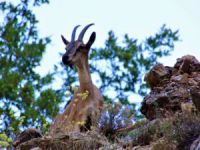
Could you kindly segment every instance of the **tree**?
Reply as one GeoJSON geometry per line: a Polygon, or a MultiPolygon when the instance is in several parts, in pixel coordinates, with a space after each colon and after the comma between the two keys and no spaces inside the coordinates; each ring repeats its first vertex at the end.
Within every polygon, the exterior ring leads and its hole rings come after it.
{"type": "MultiPolygon", "coordinates": [[[[18,3],[13,3],[4,1],[0,3],[0,10],[3,14],[4,18],[0,25],[0,118],[0,143],[1,145],[3,135],[1,133],[5,132],[8,137],[13,137],[22,129],[26,127],[33,127],[42,128],[46,126],[58,112],[59,108],[59,105],[65,98],[63,93],[67,91],[73,91],[70,87],[77,84],[77,73],[75,74],[76,70],[72,70],[62,64],[64,68],[63,70],[64,86],[59,90],[53,90],[51,87],[55,73],[50,73],[42,77],[34,69],[39,66],[47,45],[51,42],[48,37],[42,38],[38,36],[37,24],[38,22],[31,8],[37,7],[48,2],[48,0],[36,0],[32,1],[28,0],[22,0],[18,3]]],[[[130,105],[128,100],[128,96],[134,93],[145,94],[148,88],[142,81],[142,77],[147,70],[156,63],[158,58],[169,55],[174,47],[174,42],[178,41],[178,31],[173,32],[173,31],[164,25],[161,29],[160,32],[140,43],[135,39],[130,38],[127,34],[124,38],[124,45],[120,45],[117,41],[117,39],[112,31],[109,34],[104,47],[91,50],[90,63],[92,73],[96,75],[100,84],[100,88],[106,101],[119,101],[123,104],[128,104],[134,109],[134,105],[130,105]],[[105,63],[104,68],[98,64],[105,63]],[[115,94],[110,94],[112,90],[115,94]]],[[[5,142],[11,142],[7,138],[5,142]]]]}
{"type": "Polygon", "coordinates": [[[50,73],[42,77],[35,71],[35,68],[39,66],[47,45],[51,42],[48,37],[42,38],[38,37],[37,25],[38,21],[30,8],[36,7],[49,2],[46,0],[34,0],[33,2],[28,0],[21,0],[18,4],[4,1],[0,3],[0,10],[3,14],[4,18],[0,25],[0,118],[0,133],[4,132],[9,137],[15,136],[15,134],[25,127],[34,127],[41,128],[47,125],[48,121],[57,114],[59,109],[58,105],[63,101],[63,93],[60,91],[51,89],[51,85],[54,73],[50,73]]]}
{"type": "MultiPolygon", "coordinates": [[[[139,94],[143,96],[147,93],[148,87],[143,81],[143,76],[151,67],[157,63],[158,58],[170,55],[170,53],[174,47],[174,43],[179,40],[178,31],[173,31],[165,25],[163,25],[158,33],[154,35],[147,38],[143,41],[139,43],[137,39],[130,38],[127,34],[124,37],[124,41],[123,46],[118,43],[115,35],[113,31],[110,31],[104,47],[93,49],[91,50],[90,59],[90,63],[91,71],[96,77],[96,82],[100,83],[100,87],[101,91],[104,96],[105,101],[112,102],[120,101],[123,104],[128,104],[135,111],[135,104],[130,104],[128,97],[132,94],[139,94]]],[[[77,82],[74,77],[66,75],[67,81],[65,78],[65,86],[73,85],[77,82]]],[[[74,73],[74,70],[72,71],[65,67],[67,69],[68,75],[74,73]]]]}

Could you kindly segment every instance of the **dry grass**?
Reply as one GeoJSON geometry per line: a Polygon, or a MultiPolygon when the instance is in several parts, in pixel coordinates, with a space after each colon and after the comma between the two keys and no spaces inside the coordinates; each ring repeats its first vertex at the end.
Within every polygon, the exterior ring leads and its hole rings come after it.
{"type": "Polygon", "coordinates": [[[115,103],[111,104],[107,104],[104,108],[103,112],[101,114],[100,118],[98,122],[98,127],[101,133],[107,137],[108,139],[113,141],[115,139],[117,131],[123,128],[126,128],[133,125],[133,118],[134,116],[132,112],[129,108],[130,107],[122,105],[119,103],[115,103]]]}
{"type": "Polygon", "coordinates": [[[30,150],[30,149],[35,147],[39,147],[43,150],[50,150],[48,149],[57,150],[64,150],[68,149],[73,150],[81,150],[86,149],[90,150],[94,149],[98,149],[101,147],[105,147],[110,145],[108,141],[105,137],[94,131],[89,131],[91,132],[83,133],[77,132],[65,133],[61,133],[55,136],[56,137],[47,136],[40,138],[33,139],[27,142],[21,144],[17,149],[24,150],[30,150]]]}
{"type": "Polygon", "coordinates": [[[124,148],[132,148],[136,146],[146,147],[148,145],[156,150],[162,147],[163,150],[168,147],[165,146],[168,145],[174,149],[183,150],[188,150],[192,142],[199,136],[200,132],[200,114],[195,112],[186,112],[178,113],[170,117],[171,118],[156,119],[152,121],[142,120],[133,124],[131,112],[128,108],[123,106],[119,104],[114,104],[110,105],[107,105],[102,113],[101,117],[98,124],[98,129],[95,128],[88,132],[83,133],[77,132],[66,133],[60,132],[53,136],[48,136],[38,139],[34,139],[25,143],[21,144],[20,147],[23,150],[27,150],[34,146],[34,147],[38,146],[44,149],[52,149],[59,150],[70,149],[74,150],[91,149],[108,149],[108,150],[124,148]]]}
{"type": "Polygon", "coordinates": [[[181,150],[188,150],[193,141],[199,136],[200,132],[200,114],[194,113],[178,113],[171,117],[172,118],[159,119],[147,122],[148,123],[142,124],[137,128],[129,132],[125,138],[121,139],[124,143],[124,145],[129,146],[127,147],[132,147],[140,145],[140,146],[149,145],[158,141],[161,139],[165,139],[159,145],[159,146],[168,144],[176,145],[176,149],[181,150]]]}

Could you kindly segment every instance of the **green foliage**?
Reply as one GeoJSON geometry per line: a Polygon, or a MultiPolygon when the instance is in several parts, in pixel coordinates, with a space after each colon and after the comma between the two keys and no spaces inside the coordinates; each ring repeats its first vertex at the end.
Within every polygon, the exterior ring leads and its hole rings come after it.
{"type": "Polygon", "coordinates": [[[12,139],[7,137],[7,136],[5,133],[1,133],[0,136],[0,148],[7,147],[11,144],[12,144],[12,139]]]}
{"type": "Polygon", "coordinates": [[[13,137],[22,129],[26,127],[34,127],[44,129],[49,125],[48,121],[50,121],[57,113],[59,109],[58,105],[62,102],[63,95],[61,91],[56,91],[50,88],[50,86],[53,80],[53,73],[50,73],[42,77],[35,71],[35,68],[40,65],[40,62],[47,46],[50,42],[49,37],[41,38],[38,35],[37,24],[38,22],[32,10],[35,6],[39,6],[45,3],[48,3],[48,0],[36,0],[32,1],[26,0],[22,0],[17,3],[13,3],[5,1],[0,3],[0,11],[4,16],[3,20],[0,24],[0,118],[1,116],[0,125],[0,133],[5,132],[8,137],[13,137]]]}
{"type": "MultiPolygon", "coordinates": [[[[34,69],[39,66],[47,45],[50,43],[49,37],[41,38],[38,35],[37,25],[38,21],[31,9],[49,2],[48,0],[22,0],[14,3],[4,1],[0,3],[0,11],[4,17],[0,25],[0,118],[0,133],[5,132],[8,137],[13,137],[22,129],[26,127],[35,127],[40,128],[46,132],[46,129],[49,125],[48,121],[50,121],[57,113],[59,109],[58,105],[63,101],[64,92],[68,91],[73,92],[73,88],[68,88],[77,84],[78,77],[75,70],[70,69],[62,64],[64,68],[61,72],[65,82],[62,89],[56,91],[50,88],[53,81],[53,77],[54,73],[50,73],[42,77],[34,69]]],[[[146,93],[147,87],[142,81],[142,78],[145,72],[150,69],[150,67],[156,63],[158,58],[169,55],[174,47],[174,42],[179,40],[177,31],[174,32],[164,25],[161,29],[160,32],[148,38],[144,41],[139,43],[137,39],[133,39],[126,35],[124,37],[124,44],[119,44],[116,37],[113,32],[109,32],[108,39],[105,43],[105,46],[101,48],[93,49],[90,56],[91,62],[91,71],[99,77],[100,88],[105,100],[109,102],[114,101],[118,101],[124,104],[128,104],[132,111],[135,109],[135,104],[130,104],[128,98],[131,94],[136,93],[143,95],[146,93]],[[109,91],[115,91],[114,97],[109,91]],[[106,64],[103,66],[99,64],[106,64]]]]}
{"type": "Polygon", "coordinates": [[[91,62],[92,71],[98,74],[100,78],[100,82],[101,84],[100,88],[103,94],[107,96],[110,100],[119,100],[123,104],[129,104],[127,97],[134,93],[142,95],[146,94],[147,89],[147,85],[142,82],[144,74],[154,65],[157,63],[158,58],[169,55],[172,50],[173,50],[174,46],[174,42],[179,41],[178,35],[178,31],[173,32],[172,30],[163,25],[158,33],[153,36],[148,37],[146,40],[139,43],[137,39],[130,38],[127,34],[124,37],[124,43],[120,45],[117,41],[117,39],[112,31],[109,32],[109,36],[105,43],[105,47],[95,49],[91,51],[91,56],[92,64],[91,62]],[[115,96],[113,99],[109,98],[110,93],[108,93],[109,89],[115,91],[115,96]],[[102,61],[106,62],[104,66],[100,65],[102,61]]]}
{"type": "MultiPolygon", "coordinates": [[[[143,76],[151,67],[157,63],[158,58],[168,56],[174,47],[174,43],[179,40],[178,31],[173,31],[169,28],[163,25],[158,33],[154,35],[147,38],[143,41],[139,43],[137,39],[130,38],[127,34],[124,36],[124,40],[123,44],[119,44],[115,35],[113,31],[109,31],[108,38],[105,43],[105,46],[91,50],[90,58],[90,62],[91,72],[96,75],[98,79],[95,83],[99,83],[101,92],[104,96],[104,100],[109,102],[118,101],[123,104],[127,104],[131,105],[132,109],[135,109],[135,105],[130,103],[128,97],[133,94],[139,94],[143,96],[147,93],[148,87],[143,81],[143,76]]],[[[69,67],[65,67],[66,72],[67,72],[65,80],[65,87],[73,84],[77,83],[77,77],[72,75],[77,70],[70,70],[69,67]]]]}
{"type": "Polygon", "coordinates": [[[190,112],[185,113],[177,113],[173,116],[169,118],[161,119],[156,119],[152,121],[147,121],[147,123],[133,130],[128,133],[127,137],[129,137],[132,145],[134,146],[139,145],[150,145],[148,144],[155,142],[159,142],[155,146],[155,148],[164,145],[173,144],[171,145],[176,146],[177,149],[185,150],[189,149],[192,142],[199,137],[200,128],[199,123],[200,125],[200,114],[196,112],[190,112]]]}

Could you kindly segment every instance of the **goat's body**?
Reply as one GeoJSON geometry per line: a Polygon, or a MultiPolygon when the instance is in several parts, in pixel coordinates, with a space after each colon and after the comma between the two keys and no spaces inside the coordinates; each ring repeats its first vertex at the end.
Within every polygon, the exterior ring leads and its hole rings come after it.
{"type": "Polygon", "coordinates": [[[92,33],[89,40],[85,45],[82,40],[82,39],[87,29],[94,24],[89,24],[82,30],[77,41],[74,41],[75,35],[76,30],[78,26],[75,27],[72,34],[72,42],[69,42],[62,36],[63,41],[67,47],[66,52],[63,56],[62,60],[65,65],[69,65],[70,66],[74,65],[77,67],[79,78],[80,87],[79,88],[75,93],[71,101],[63,114],[57,116],[53,123],[51,127],[51,131],[49,132],[53,133],[57,131],[57,129],[63,131],[78,131],[89,130],[92,126],[96,126],[97,121],[100,115],[103,105],[103,99],[98,89],[92,82],[91,76],[90,73],[88,61],[88,57],[89,51],[91,46],[95,40],[96,35],[95,32],[92,33]],[[86,95],[81,96],[81,95],[86,92],[86,95]]]}
{"type": "Polygon", "coordinates": [[[82,99],[82,97],[78,95],[84,92],[86,92],[79,88],[75,93],[72,100],[71,101],[68,105],[66,109],[63,114],[61,114],[55,119],[53,125],[52,123],[51,130],[52,132],[56,132],[57,130],[66,131],[81,131],[83,127],[84,128],[87,128],[88,118],[91,119],[91,125],[88,126],[96,126],[99,117],[103,106],[103,99],[100,92],[96,86],[94,84],[92,90],[92,92],[90,88],[90,91],[88,96],[86,99],[82,99]]]}

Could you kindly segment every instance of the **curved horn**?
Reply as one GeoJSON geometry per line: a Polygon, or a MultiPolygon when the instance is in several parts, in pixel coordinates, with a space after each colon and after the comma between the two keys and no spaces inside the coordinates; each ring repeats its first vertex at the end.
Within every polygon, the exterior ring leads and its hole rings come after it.
{"type": "Polygon", "coordinates": [[[78,40],[81,41],[82,41],[85,33],[90,26],[95,25],[92,23],[90,24],[89,24],[86,26],[84,28],[79,35],[78,40]]]}
{"type": "Polygon", "coordinates": [[[74,41],[75,40],[75,36],[77,28],[81,25],[78,25],[74,27],[71,38],[71,41],[74,41]]]}

